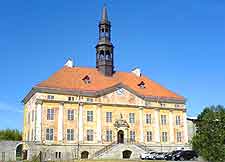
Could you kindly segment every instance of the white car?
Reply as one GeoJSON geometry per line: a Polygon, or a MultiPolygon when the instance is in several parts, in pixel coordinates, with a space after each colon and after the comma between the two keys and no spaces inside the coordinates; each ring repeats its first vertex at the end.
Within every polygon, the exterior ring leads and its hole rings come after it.
{"type": "Polygon", "coordinates": [[[140,156],[140,157],[143,161],[144,159],[149,160],[154,160],[156,155],[156,152],[144,152],[146,153],[142,153],[140,156]]]}

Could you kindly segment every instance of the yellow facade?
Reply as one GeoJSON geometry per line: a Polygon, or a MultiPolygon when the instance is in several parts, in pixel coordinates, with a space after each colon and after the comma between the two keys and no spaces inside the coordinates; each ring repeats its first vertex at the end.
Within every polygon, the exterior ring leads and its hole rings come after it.
{"type": "Polygon", "coordinates": [[[28,117],[31,118],[32,111],[34,111],[37,117],[37,101],[41,101],[41,139],[40,143],[66,144],[64,145],[71,144],[109,144],[113,142],[117,142],[119,129],[114,126],[115,122],[122,119],[128,123],[129,127],[126,131],[127,131],[125,138],[130,138],[130,131],[135,131],[135,143],[143,143],[147,145],[152,145],[161,143],[164,144],[186,144],[185,127],[185,105],[177,103],[162,103],[154,101],[149,102],[145,101],[128,91],[124,90],[125,91],[123,95],[119,95],[115,92],[97,98],[93,98],[85,96],[73,96],[75,101],[68,101],[68,97],[72,95],[55,94],[41,93],[37,93],[24,105],[24,133],[23,135],[24,141],[36,141],[38,134],[36,133],[31,134],[32,130],[35,131],[38,122],[29,120],[28,117]],[[52,141],[46,141],[46,128],[54,128],[54,137],[52,141]],[[67,129],[74,129],[74,141],[68,141],[67,139],[67,129]],[[82,115],[82,129],[83,133],[82,141],[79,140],[79,121],[79,115],[82,115]],[[47,109],[54,109],[54,120],[47,120],[47,109]],[[87,141],[87,130],[89,129],[94,130],[93,135],[93,141],[87,141]],[[106,141],[106,130],[112,130],[112,141],[106,141]],[[68,110],[74,110],[74,120],[68,120],[68,110]],[[93,121],[87,121],[87,111],[93,111],[93,121]],[[112,122],[106,122],[106,112],[112,112],[112,122]],[[134,123],[129,123],[129,113],[134,113],[135,121],[134,123]],[[63,117],[59,120],[59,109],[60,105],[63,105],[63,117]],[[166,124],[161,124],[161,115],[165,115],[167,120],[166,124]],[[58,126],[62,127],[62,140],[58,139],[59,130],[58,126]],[[146,123],[146,114],[151,114],[151,123],[146,123]],[[147,141],[147,130],[153,133],[150,141],[147,141]],[[167,131],[167,141],[162,141],[162,133],[167,131]],[[177,132],[182,132],[182,137],[181,141],[177,141],[177,132]],[[99,138],[98,124],[101,124],[101,141],[98,140],[99,138]],[[180,116],[181,121],[179,125],[176,125],[176,116],[180,116]],[[82,114],[80,114],[79,107],[82,102],[82,114]],[[54,99],[48,99],[48,95],[54,96],[54,99]],[[172,113],[172,121],[170,121],[170,116],[172,113]],[[156,117],[156,112],[157,110],[159,115],[156,117]],[[101,114],[99,117],[98,110],[101,114]],[[61,122],[63,126],[59,126],[61,122]],[[99,119],[100,123],[97,123],[99,119]]]}

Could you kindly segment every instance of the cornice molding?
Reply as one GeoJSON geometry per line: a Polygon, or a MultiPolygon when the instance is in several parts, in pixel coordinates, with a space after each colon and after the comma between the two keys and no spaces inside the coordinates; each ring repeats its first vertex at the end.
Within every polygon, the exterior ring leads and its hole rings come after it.
{"type": "Polygon", "coordinates": [[[124,88],[125,89],[131,93],[142,99],[146,101],[161,102],[174,103],[181,104],[185,104],[186,100],[187,99],[182,99],[170,98],[155,96],[143,96],[139,94],[127,86],[121,83],[120,83],[108,88],[98,91],[86,91],[74,90],[70,90],[54,88],[50,88],[42,87],[44,88],[37,87],[33,87],[23,100],[22,102],[25,103],[36,93],[38,92],[43,93],[57,94],[70,95],[75,95],[91,97],[100,97],[102,96],[113,92],[120,88],[124,88]]]}

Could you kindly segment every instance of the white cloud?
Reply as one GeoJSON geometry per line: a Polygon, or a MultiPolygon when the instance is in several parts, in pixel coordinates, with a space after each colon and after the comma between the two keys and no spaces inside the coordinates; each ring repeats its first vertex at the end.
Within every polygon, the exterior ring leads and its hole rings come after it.
{"type": "Polygon", "coordinates": [[[3,112],[1,111],[7,112],[11,112],[22,113],[23,112],[23,108],[22,110],[21,106],[15,105],[0,101],[0,111],[3,112]]]}

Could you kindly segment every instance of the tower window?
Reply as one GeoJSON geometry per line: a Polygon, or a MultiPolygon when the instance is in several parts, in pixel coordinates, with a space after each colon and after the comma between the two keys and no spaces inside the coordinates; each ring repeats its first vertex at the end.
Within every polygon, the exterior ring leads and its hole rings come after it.
{"type": "Polygon", "coordinates": [[[91,80],[89,76],[87,75],[81,80],[83,80],[85,84],[90,84],[91,82],[91,80]]]}
{"type": "Polygon", "coordinates": [[[105,32],[108,32],[108,29],[106,27],[105,32]]]}
{"type": "Polygon", "coordinates": [[[138,85],[140,89],[141,88],[143,88],[141,89],[146,88],[145,84],[142,80],[138,85]]]}
{"type": "Polygon", "coordinates": [[[102,60],[104,59],[104,52],[105,51],[101,50],[99,55],[99,59],[102,60]]]}
{"type": "Polygon", "coordinates": [[[104,28],[103,29],[102,27],[101,32],[104,32],[104,28]]]}
{"type": "Polygon", "coordinates": [[[110,60],[111,58],[110,52],[107,50],[106,53],[106,60],[110,60]]]}

